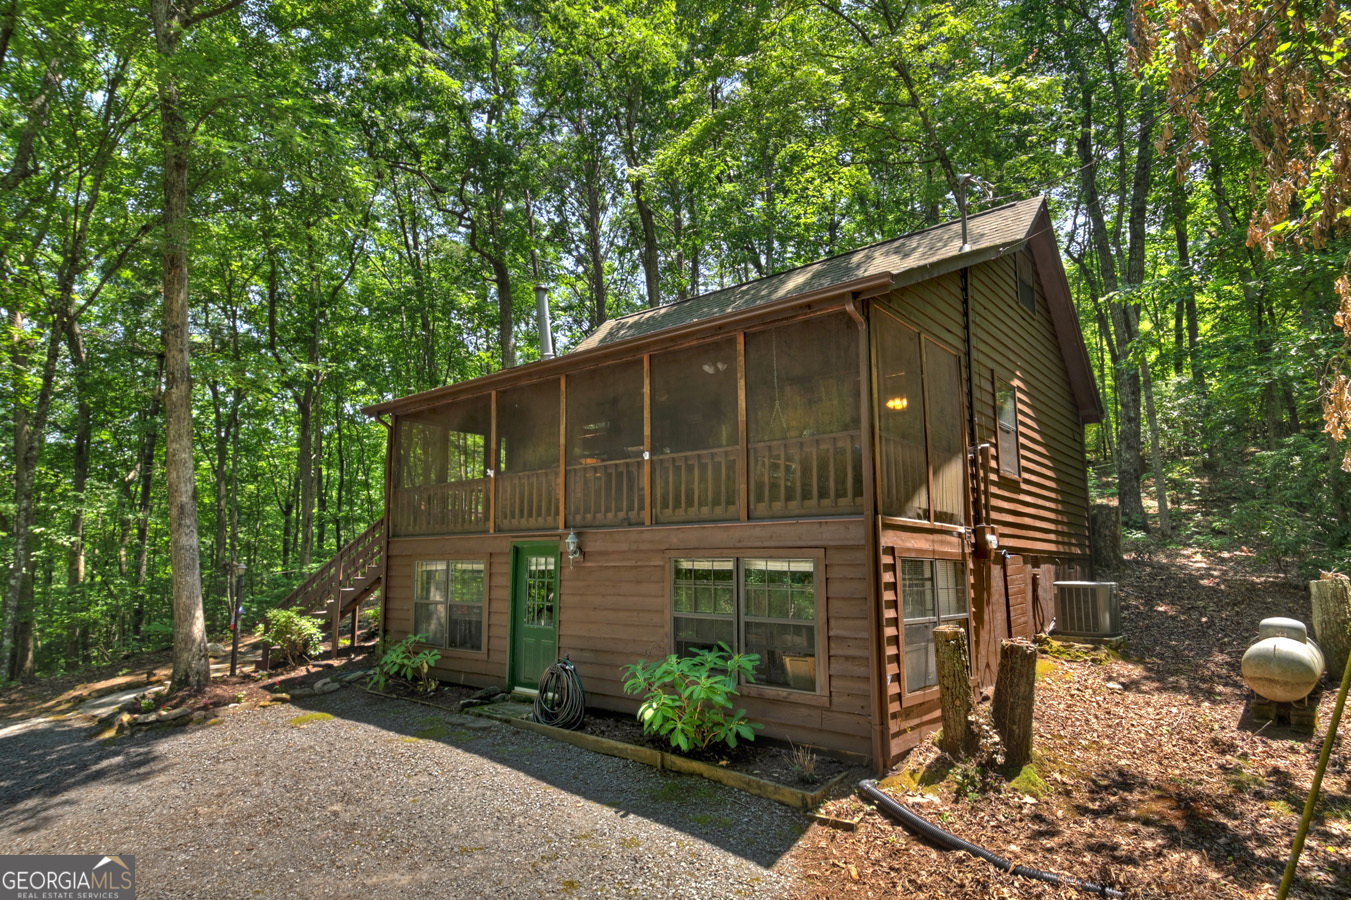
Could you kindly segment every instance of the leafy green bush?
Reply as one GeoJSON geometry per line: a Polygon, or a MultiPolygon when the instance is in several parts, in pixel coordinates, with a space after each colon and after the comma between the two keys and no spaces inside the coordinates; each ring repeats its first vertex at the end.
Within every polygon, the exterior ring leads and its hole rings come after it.
{"type": "Polygon", "coordinates": [[[711,744],[723,743],[734,749],[739,739],[754,740],[754,730],[763,726],[747,721],[744,708],[731,712],[739,678],[753,682],[753,670],[760,658],[755,654],[733,654],[725,644],[719,644],[716,650],[695,650],[693,656],[683,658],[673,655],[650,667],[644,659],[626,668],[625,693],[645,696],[637,715],[646,733],[665,736],[671,745],[683,752],[706,750],[711,744]]]}
{"type": "Polygon", "coordinates": [[[368,685],[377,690],[383,690],[389,678],[393,677],[408,681],[421,693],[431,694],[437,687],[436,679],[430,675],[430,668],[440,660],[440,652],[427,648],[415,651],[412,644],[427,639],[427,634],[415,634],[388,646],[381,654],[376,668],[368,678],[368,685]]]}
{"type": "Polygon", "coordinates": [[[278,647],[289,663],[293,665],[300,659],[312,657],[321,650],[323,635],[318,623],[310,616],[292,609],[278,609],[270,612],[254,631],[265,640],[278,647]]]}

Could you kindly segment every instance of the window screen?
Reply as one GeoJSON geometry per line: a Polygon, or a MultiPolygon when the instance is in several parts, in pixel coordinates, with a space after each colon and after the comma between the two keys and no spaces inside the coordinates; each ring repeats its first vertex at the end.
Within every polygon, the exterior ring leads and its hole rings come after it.
{"type": "Polygon", "coordinates": [[[504,530],[550,528],[558,526],[559,472],[560,382],[552,380],[502,391],[498,395],[497,423],[498,441],[497,455],[496,512],[498,527],[504,530]]]}
{"type": "Polygon", "coordinates": [[[738,489],[739,443],[737,397],[737,346],[732,338],[651,356],[651,411],[654,521],[658,523],[725,520],[739,518],[738,489]]]}
{"type": "Polygon", "coordinates": [[[964,524],[966,520],[965,483],[966,460],[960,364],[957,356],[931,341],[925,340],[928,428],[933,490],[932,506],[935,521],[948,524],[964,524]]]}
{"type": "Polygon", "coordinates": [[[751,518],[768,518],[801,513],[824,515],[856,513],[862,511],[862,487],[857,329],[845,314],[831,314],[746,334],[746,379],[751,518]]]}
{"type": "Polygon", "coordinates": [[[459,401],[447,407],[397,418],[396,488],[393,503],[393,532],[398,535],[476,532],[487,530],[486,474],[490,421],[490,397],[485,396],[459,401]]]}
{"type": "Polygon", "coordinates": [[[929,516],[929,493],[926,448],[924,386],[921,367],[919,334],[885,313],[874,317],[874,330],[877,337],[878,405],[881,469],[880,490],[883,515],[927,520],[929,516]]]}
{"type": "Polygon", "coordinates": [[[641,524],[644,519],[643,475],[644,429],[643,366],[639,360],[569,374],[567,385],[567,518],[570,525],[608,525],[641,524]]]}
{"type": "Polygon", "coordinates": [[[1036,277],[1034,265],[1028,253],[1024,252],[1017,255],[1016,271],[1017,295],[1019,303],[1030,313],[1035,315],[1036,309],[1036,294],[1034,285],[1036,277]]]}
{"type": "Polygon", "coordinates": [[[1000,472],[1017,477],[1021,475],[1018,440],[1018,413],[1016,388],[1006,383],[996,380],[995,385],[995,393],[997,420],[997,444],[1000,472]]]}

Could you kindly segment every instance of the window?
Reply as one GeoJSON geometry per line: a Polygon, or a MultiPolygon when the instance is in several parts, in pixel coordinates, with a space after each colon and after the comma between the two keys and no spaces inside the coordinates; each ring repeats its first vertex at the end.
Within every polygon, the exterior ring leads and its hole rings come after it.
{"type": "Polygon", "coordinates": [[[1017,299],[1029,314],[1036,315],[1036,297],[1034,283],[1036,278],[1034,266],[1030,257],[1025,253],[1019,253],[1016,258],[1016,269],[1017,299]]]}
{"type": "Polygon", "coordinates": [[[818,689],[816,560],[810,558],[674,559],[672,586],[675,652],[684,657],[696,649],[712,648],[721,642],[738,651],[757,654],[761,659],[755,670],[755,684],[812,692],[818,689]]]}
{"type": "Polygon", "coordinates": [[[937,678],[933,631],[939,624],[960,623],[965,628],[968,615],[967,587],[964,565],[957,560],[900,559],[905,651],[905,687],[908,694],[937,685],[937,678]]]}
{"type": "Polygon", "coordinates": [[[482,560],[451,560],[425,561],[416,563],[414,617],[414,633],[426,635],[425,643],[443,648],[476,651],[483,651],[485,581],[486,563],[482,560]]]}
{"type": "Polygon", "coordinates": [[[995,392],[997,427],[997,446],[1000,472],[1016,477],[1021,477],[1018,441],[1018,416],[1016,387],[996,379],[995,384],[995,392]]]}

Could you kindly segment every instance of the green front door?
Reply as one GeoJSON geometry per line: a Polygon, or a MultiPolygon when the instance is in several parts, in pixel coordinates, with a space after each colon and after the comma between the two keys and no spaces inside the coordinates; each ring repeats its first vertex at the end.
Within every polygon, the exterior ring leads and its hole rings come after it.
{"type": "Polygon", "coordinates": [[[560,551],[556,543],[523,543],[513,545],[510,688],[537,689],[542,674],[557,658],[558,583],[560,551]]]}

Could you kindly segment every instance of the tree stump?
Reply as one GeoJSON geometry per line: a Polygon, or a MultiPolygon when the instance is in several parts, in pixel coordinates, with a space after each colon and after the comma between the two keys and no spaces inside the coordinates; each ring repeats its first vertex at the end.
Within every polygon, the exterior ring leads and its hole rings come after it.
{"type": "Polygon", "coordinates": [[[1123,566],[1121,523],[1119,507],[1111,504],[1099,503],[1092,506],[1090,512],[1090,529],[1091,559],[1095,577],[1099,577],[1101,573],[1115,571],[1123,566]]]}
{"type": "Polygon", "coordinates": [[[965,629],[957,626],[945,625],[934,629],[935,648],[942,720],[941,749],[955,758],[961,758],[975,751],[977,739],[969,718],[972,704],[969,659],[965,629]]]}
{"type": "Polygon", "coordinates": [[[992,705],[992,716],[995,727],[1004,744],[1006,764],[1013,768],[1021,768],[1030,760],[1032,748],[1032,730],[1037,652],[1035,646],[1023,640],[1006,640],[1001,643],[998,671],[992,705]]]}
{"type": "Polygon", "coordinates": [[[1312,597],[1313,625],[1316,640],[1325,657],[1330,677],[1335,681],[1346,668],[1348,656],[1351,652],[1351,581],[1343,577],[1325,577],[1321,580],[1311,581],[1309,585],[1312,597]]]}

